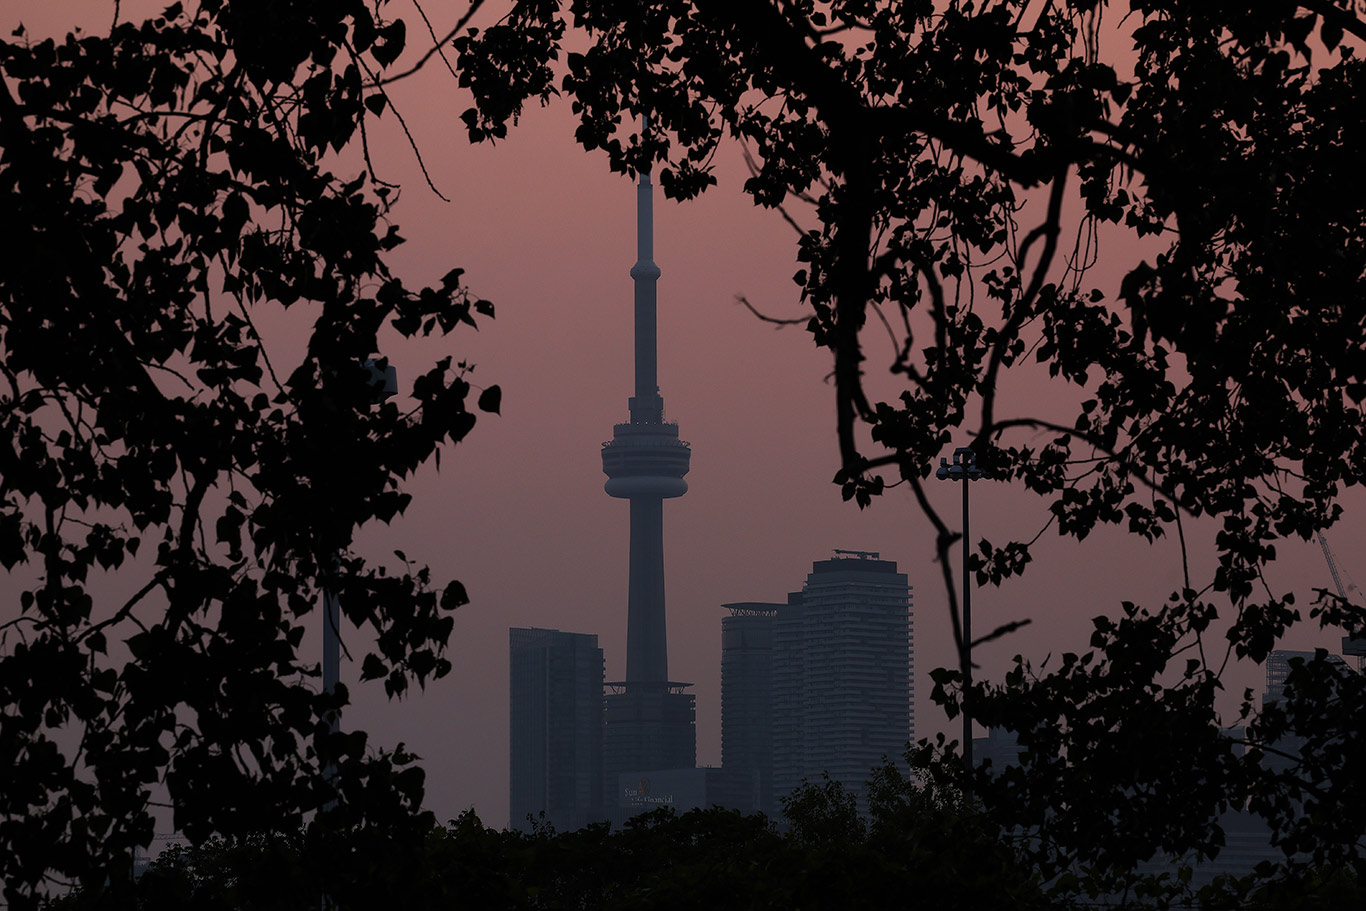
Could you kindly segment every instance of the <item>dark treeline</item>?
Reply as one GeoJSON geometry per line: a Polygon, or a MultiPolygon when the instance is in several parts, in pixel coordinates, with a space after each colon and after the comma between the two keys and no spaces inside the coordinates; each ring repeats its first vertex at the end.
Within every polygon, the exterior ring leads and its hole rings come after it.
{"type": "Polygon", "coordinates": [[[1044,881],[1027,841],[1003,832],[975,802],[886,766],[869,783],[866,814],[860,815],[855,796],[833,781],[805,785],[786,800],[780,820],[718,808],[677,813],[667,807],[634,817],[622,828],[603,823],[566,833],[538,824],[529,832],[490,829],[470,809],[444,827],[424,819],[384,826],[330,827],[325,820],[298,831],[168,848],[130,885],[74,892],[51,903],[54,911],[133,907],[146,911],[194,908],[203,911],[240,911],[316,907],[325,895],[332,908],[626,909],[759,908],[819,909],[925,907],[940,909],[1040,909],[1150,907],[1305,909],[1353,907],[1364,897],[1351,872],[1314,873],[1263,885],[1256,875],[1217,878],[1196,889],[1185,864],[1156,865],[1107,882],[1111,892],[1098,894],[1096,872],[1082,869],[1044,881]]]}
{"type": "MultiPolygon", "coordinates": [[[[469,810],[446,826],[410,827],[401,832],[359,828],[339,834],[315,825],[299,832],[165,850],[118,901],[144,909],[265,909],[314,907],[325,892],[337,908],[634,908],[828,908],[904,906],[909,900],[941,908],[1052,908],[1045,888],[1007,841],[999,838],[957,799],[912,785],[893,770],[884,770],[872,784],[867,821],[859,816],[853,796],[832,781],[806,787],[788,800],[782,821],[720,809],[693,810],[678,816],[668,808],[642,814],[618,829],[605,823],[562,834],[540,825],[530,833],[492,830],[469,810]]],[[[119,890],[90,890],[61,899],[55,906],[74,910],[105,907],[119,890]]]]}

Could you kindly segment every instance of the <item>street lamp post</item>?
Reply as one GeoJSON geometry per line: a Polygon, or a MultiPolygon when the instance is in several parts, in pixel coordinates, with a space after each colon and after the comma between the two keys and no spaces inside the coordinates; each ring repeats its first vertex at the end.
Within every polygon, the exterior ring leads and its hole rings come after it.
{"type": "Polygon", "coordinates": [[[954,451],[952,464],[945,458],[941,458],[941,465],[935,473],[938,480],[962,481],[962,518],[963,522],[962,545],[962,653],[960,657],[964,676],[961,710],[963,717],[963,745],[962,752],[965,772],[970,773],[973,768],[971,719],[967,709],[968,693],[972,681],[971,664],[971,586],[969,574],[970,541],[969,530],[969,498],[970,482],[980,479],[984,474],[975,462],[975,454],[970,447],[959,447],[954,451]]]}
{"type": "MultiPolygon", "coordinates": [[[[333,590],[323,590],[323,645],[322,666],[324,691],[330,694],[334,693],[339,681],[340,661],[340,642],[339,629],[341,616],[338,593],[333,590]]],[[[365,360],[363,367],[367,370],[372,391],[372,403],[379,403],[395,395],[398,391],[396,368],[392,365],[381,366],[374,358],[365,360]]],[[[320,899],[320,909],[327,911],[337,906],[325,889],[320,899]]],[[[336,766],[330,763],[324,770],[325,781],[334,785],[338,771],[336,766]]],[[[329,720],[329,729],[333,734],[339,730],[339,711],[333,711],[329,720]]],[[[335,797],[324,805],[324,810],[331,810],[336,804],[335,797]]],[[[334,568],[340,563],[339,555],[333,555],[334,568]]]]}
{"type": "MultiPolygon", "coordinates": [[[[323,650],[322,667],[324,692],[334,693],[339,680],[340,660],[340,641],[339,637],[340,615],[339,598],[335,591],[325,590],[323,594],[323,650]]],[[[397,394],[397,380],[396,367],[387,364],[382,370],[375,359],[367,359],[363,365],[369,373],[375,402],[380,402],[397,394]]],[[[330,721],[330,730],[335,733],[339,728],[339,712],[333,712],[330,721]]]]}

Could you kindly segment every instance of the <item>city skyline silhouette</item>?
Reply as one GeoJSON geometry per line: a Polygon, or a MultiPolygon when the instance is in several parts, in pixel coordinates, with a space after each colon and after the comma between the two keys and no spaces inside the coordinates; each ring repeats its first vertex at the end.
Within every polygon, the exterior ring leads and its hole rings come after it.
{"type": "MultiPolygon", "coordinates": [[[[394,362],[405,377],[405,356],[473,362],[472,383],[503,387],[502,417],[483,416],[470,437],[412,478],[413,504],[394,524],[366,526],[357,540],[363,552],[381,559],[396,549],[467,586],[472,602],[455,613],[450,676],[391,704],[379,683],[357,685],[358,662],[342,660],[352,702],[343,725],[367,729],[378,744],[406,743],[427,769],[427,803],[443,821],[472,805],[489,825],[503,826],[507,791],[507,628],[523,625],[599,634],[610,680],[625,676],[626,531],[622,507],[602,494],[599,452],[631,383],[629,312],[635,193],[631,181],[576,145],[568,105],[527,109],[518,128],[491,148],[467,145],[450,76],[432,68],[392,88],[445,203],[427,190],[405,139],[393,121],[370,137],[381,175],[405,186],[394,220],[408,240],[392,260],[415,280],[435,281],[453,265],[465,268],[467,284],[498,307],[495,321],[456,335],[449,349],[421,341],[394,362]]],[[[739,190],[748,175],[738,151],[728,147],[717,159],[719,185],[692,203],[657,200],[657,247],[669,250],[660,300],[660,370],[667,375],[670,413],[686,416],[687,436],[705,456],[692,465],[689,496],[674,502],[667,526],[670,676],[697,684],[698,763],[719,765],[719,629],[723,603],[774,598],[835,547],[874,550],[897,562],[915,587],[918,673],[955,663],[932,535],[904,490],[893,490],[864,511],[840,501],[828,359],[800,326],[777,331],[737,303],[737,294],[774,317],[799,317],[794,233],[777,213],[758,209],[739,190]]],[[[1033,626],[979,650],[983,677],[999,678],[1017,651],[1036,659],[1086,647],[1092,616],[1117,611],[1119,597],[1161,599],[1181,584],[1181,565],[1174,541],[1145,544],[1108,528],[1079,544],[1045,532],[1025,579],[980,590],[973,604],[979,628],[1030,617],[1033,626]]],[[[973,532],[996,542],[1030,537],[1045,523],[1036,498],[996,481],[973,488],[973,532]]],[[[1332,586],[1316,542],[1288,542],[1281,547],[1275,583],[1309,601],[1312,589],[1332,586]]],[[[1346,515],[1329,535],[1347,572],[1366,573],[1366,510],[1358,490],[1344,496],[1346,515]]],[[[86,10],[24,2],[4,12],[6,30],[21,18],[36,37],[64,29],[86,10]]],[[[276,313],[261,329],[283,363],[297,358],[309,312],[276,313]]],[[[1188,529],[1194,558],[1212,564],[1215,527],[1195,522],[1188,529]]],[[[893,353],[871,343],[868,372],[874,389],[893,389],[883,369],[893,353]]],[[[920,735],[956,731],[924,700],[917,706],[920,735]]],[[[1286,637],[1285,648],[1334,647],[1335,640],[1306,627],[1286,637]]],[[[1035,381],[1008,391],[1017,398],[1060,395],[1040,369],[1035,381]]],[[[1260,668],[1233,674],[1227,690],[1258,685],[1260,668]]],[[[958,490],[929,491],[951,515],[958,490]]],[[[348,628],[342,642],[354,646],[367,633],[348,628]]],[[[351,156],[334,162],[339,172],[359,167],[351,156]]],[[[1117,269],[1102,270],[1099,281],[1117,282],[1117,269]]]]}

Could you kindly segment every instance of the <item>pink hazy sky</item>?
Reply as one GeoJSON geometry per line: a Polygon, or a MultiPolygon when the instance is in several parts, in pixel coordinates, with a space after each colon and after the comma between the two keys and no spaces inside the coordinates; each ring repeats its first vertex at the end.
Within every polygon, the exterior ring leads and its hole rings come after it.
{"type": "MultiPolygon", "coordinates": [[[[539,626],[599,634],[611,680],[624,674],[628,506],[604,494],[599,449],[626,412],[631,386],[631,309],[635,195],[631,183],[573,142],[574,121],[566,103],[528,110],[506,142],[470,147],[458,117],[469,104],[439,60],[391,88],[445,203],[427,188],[395,119],[388,113],[371,133],[379,175],[405,187],[395,218],[407,240],[390,262],[411,285],[434,281],[458,265],[474,292],[495,302],[498,319],[440,342],[410,343],[387,350],[404,380],[446,353],[479,365],[471,380],[504,388],[501,417],[483,416],[470,437],[412,479],[413,504],[394,524],[363,529],[359,546],[378,560],[399,548],[443,579],[462,579],[473,601],[458,612],[448,654],[455,666],[450,676],[395,704],[378,684],[354,686],[356,665],[342,663],[354,700],[343,724],[367,729],[378,744],[405,743],[425,759],[429,805],[443,821],[472,805],[487,824],[504,825],[507,813],[507,628],[539,626]]],[[[719,625],[724,601],[782,599],[831,548],[875,550],[898,563],[914,587],[918,735],[957,731],[928,702],[928,670],[954,661],[932,530],[905,489],[894,489],[861,513],[829,482],[837,467],[828,358],[800,327],[775,332],[736,303],[739,294],[773,315],[798,316],[794,232],[774,213],[756,209],[740,189],[746,174],[738,147],[727,144],[717,159],[719,186],[686,205],[656,199],[656,259],[659,264],[660,383],[667,411],[694,449],[689,494],[665,505],[665,536],[671,677],[696,683],[699,764],[720,765],[719,625]]],[[[981,673],[999,678],[1016,652],[1040,662],[1046,654],[1085,649],[1093,615],[1116,612],[1122,599],[1156,603],[1182,584],[1176,541],[1148,544],[1108,529],[1079,544],[1048,531],[1034,549],[1035,561],[1024,579],[974,595],[975,629],[1027,617],[1034,625],[980,651],[981,673]]],[[[1032,537],[1048,518],[1045,504],[1025,492],[986,480],[973,487],[973,532],[997,543],[1032,537]]],[[[107,27],[112,4],[103,0],[19,0],[0,11],[0,28],[22,21],[36,38],[82,23],[93,32],[107,27]]],[[[1332,585],[1317,543],[1282,544],[1268,581],[1307,605],[1313,588],[1332,585]]],[[[1076,397],[1026,370],[1013,378],[1004,405],[1047,412],[1076,397]]],[[[1359,558],[1364,513],[1355,497],[1345,500],[1346,519],[1329,536],[1349,574],[1359,558]]],[[[266,342],[279,371],[300,354],[299,319],[292,313],[266,342]]],[[[1190,533],[1192,574],[1205,579],[1214,570],[1213,527],[1196,522],[1190,533]]],[[[1104,246],[1096,283],[1105,288],[1135,255],[1118,236],[1104,246]]],[[[1336,647],[1336,638],[1304,625],[1284,643],[1289,648],[1336,647]]],[[[959,523],[957,486],[934,483],[930,492],[952,526],[959,523]]],[[[890,344],[871,327],[867,334],[870,374],[891,361],[890,344]]],[[[395,0],[390,13],[408,18],[410,46],[421,50],[421,23],[409,2],[395,0]]],[[[1243,666],[1225,678],[1231,693],[1260,684],[1260,669],[1243,666]]],[[[440,34],[465,7],[432,4],[426,8],[440,34]]],[[[123,4],[125,18],[166,4],[123,4]]],[[[359,657],[364,631],[348,631],[359,657]]],[[[878,375],[874,389],[895,389],[878,375]]]]}

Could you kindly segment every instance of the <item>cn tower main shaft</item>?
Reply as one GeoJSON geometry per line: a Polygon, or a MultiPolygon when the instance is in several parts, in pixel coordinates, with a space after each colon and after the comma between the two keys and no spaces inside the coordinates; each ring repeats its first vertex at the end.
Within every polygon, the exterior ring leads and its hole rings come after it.
{"type": "Polygon", "coordinates": [[[668,682],[668,668],[663,561],[663,525],[662,498],[657,496],[636,496],[630,498],[630,560],[628,593],[627,686],[651,685],[656,686],[668,682]]]}

